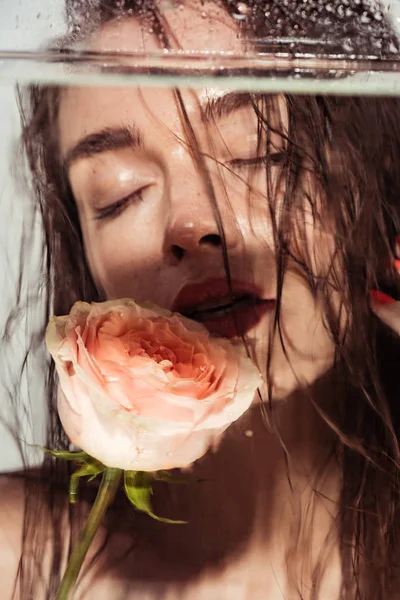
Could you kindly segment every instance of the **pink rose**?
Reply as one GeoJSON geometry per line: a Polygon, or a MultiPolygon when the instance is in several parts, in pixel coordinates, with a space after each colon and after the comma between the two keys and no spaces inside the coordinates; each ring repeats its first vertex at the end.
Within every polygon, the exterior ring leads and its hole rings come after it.
{"type": "Polygon", "coordinates": [[[47,346],[55,362],[60,381],[58,408],[61,421],[68,436],[74,444],[107,466],[130,470],[151,471],[187,466],[203,455],[229,425],[237,419],[249,408],[261,379],[258,370],[247,357],[242,347],[235,347],[228,340],[212,337],[203,326],[182,316],[151,305],[138,305],[132,300],[124,299],[100,303],[76,303],[68,316],[52,317],[48,327],[46,337],[47,346]]]}

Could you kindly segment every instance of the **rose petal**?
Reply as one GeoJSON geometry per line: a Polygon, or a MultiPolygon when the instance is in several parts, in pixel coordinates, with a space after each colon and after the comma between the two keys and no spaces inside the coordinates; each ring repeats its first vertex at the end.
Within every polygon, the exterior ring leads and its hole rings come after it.
{"type": "Polygon", "coordinates": [[[244,348],[234,346],[227,340],[215,338],[200,324],[150,304],[140,305],[129,299],[90,304],[80,302],[73,307],[69,316],[52,318],[47,329],[46,342],[55,362],[60,380],[59,413],[66,432],[75,444],[108,466],[137,470],[153,470],[187,466],[206,452],[216,441],[226,428],[249,408],[261,379],[259,372],[246,355],[244,348]]]}

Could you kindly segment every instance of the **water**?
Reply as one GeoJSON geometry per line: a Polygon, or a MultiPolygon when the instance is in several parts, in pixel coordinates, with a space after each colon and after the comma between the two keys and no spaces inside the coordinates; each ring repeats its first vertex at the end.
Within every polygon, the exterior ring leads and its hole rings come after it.
{"type": "MultiPolygon", "coordinates": [[[[400,60],[399,43],[389,24],[395,22],[383,11],[382,6],[357,0],[311,1],[284,0],[277,2],[264,2],[262,18],[272,25],[265,36],[258,29],[248,38],[251,43],[245,52],[221,51],[193,46],[189,51],[159,50],[149,53],[123,51],[95,52],[73,46],[59,50],[55,48],[57,37],[66,32],[63,16],[64,2],[56,2],[3,0],[0,9],[0,104],[3,125],[0,146],[0,195],[1,203],[0,224],[0,265],[2,297],[0,320],[1,327],[15,304],[15,292],[20,272],[20,252],[21,242],[29,229],[37,232],[29,251],[29,269],[24,271],[23,292],[30,303],[30,313],[21,314],[13,341],[13,359],[7,347],[7,363],[18,372],[26,345],[27,335],[41,324],[41,283],[38,278],[41,256],[41,228],[29,212],[32,202],[31,196],[20,187],[20,181],[13,176],[14,153],[20,130],[15,94],[15,84],[25,86],[31,83],[59,86],[88,86],[103,88],[165,88],[226,90],[297,94],[330,94],[352,96],[400,96],[400,60]]],[[[24,402],[21,412],[25,419],[21,426],[26,440],[33,443],[44,443],[43,435],[46,411],[43,404],[43,346],[39,345],[29,372],[25,373],[24,402]]],[[[0,470],[20,468],[20,459],[13,435],[5,441],[0,464],[0,470]]],[[[247,2],[231,2],[233,19],[241,26],[251,17],[247,2]]],[[[4,402],[5,412],[0,414],[11,427],[16,416],[7,409],[11,403],[4,402]]],[[[201,20],[213,30],[216,25],[206,10],[201,9],[201,20]]],[[[74,11],[74,2],[69,0],[70,18],[75,21],[75,30],[82,26],[74,11]]],[[[171,2],[181,16],[187,10],[182,4],[171,2]]],[[[11,388],[12,374],[9,386],[1,370],[0,384],[11,388]]],[[[146,28],[149,35],[155,30],[150,22],[146,28]]],[[[75,2],[77,9],[82,8],[82,2],[75,2]]],[[[245,434],[250,438],[253,433],[249,429],[245,434]]]]}
{"type": "Polygon", "coordinates": [[[67,54],[44,51],[0,51],[0,85],[5,85],[37,83],[60,85],[173,87],[198,89],[204,87],[216,86],[243,91],[259,91],[275,93],[371,95],[400,95],[400,58],[396,52],[392,58],[343,54],[329,55],[317,55],[310,52],[296,53],[288,52],[289,43],[279,43],[265,48],[263,53],[249,53],[245,56],[240,55],[206,52],[191,53],[172,51],[155,53],[148,55],[141,53],[112,53],[76,52],[67,54]]]}
{"type": "MultiPolygon", "coordinates": [[[[251,29],[246,34],[248,46],[245,52],[219,51],[191,43],[190,51],[164,50],[145,52],[89,52],[81,43],[60,41],[67,31],[79,37],[100,10],[101,0],[61,0],[32,0],[18,3],[10,0],[3,0],[0,9],[0,85],[24,84],[33,81],[44,84],[133,86],[137,85],[198,88],[218,84],[227,89],[297,93],[320,93],[390,95],[399,95],[400,45],[396,32],[399,28],[400,0],[377,2],[373,0],[297,0],[270,1],[262,3],[231,0],[228,4],[231,15],[240,28],[244,28],[251,22],[251,29]]],[[[213,12],[204,3],[197,3],[204,27],[208,27],[212,39],[216,21],[213,12]]],[[[170,6],[183,19],[188,10],[186,3],[175,0],[162,0],[161,5],[170,6]]],[[[123,2],[116,0],[115,6],[126,7],[124,16],[131,16],[133,11],[128,0],[123,2]]],[[[144,26],[145,33],[154,32],[154,23],[149,19],[144,26]]]]}

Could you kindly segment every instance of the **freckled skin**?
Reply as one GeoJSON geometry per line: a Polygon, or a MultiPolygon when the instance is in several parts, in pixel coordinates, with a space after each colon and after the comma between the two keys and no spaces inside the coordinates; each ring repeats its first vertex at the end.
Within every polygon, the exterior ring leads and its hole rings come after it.
{"type": "MultiPolygon", "coordinates": [[[[61,150],[65,154],[85,135],[109,127],[124,125],[140,129],[144,148],[105,152],[72,164],[69,174],[71,184],[78,206],[88,261],[96,282],[107,298],[131,297],[139,301],[148,300],[170,309],[179,291],[188,283],[224,275],[223,259],[216,221],[205,183],[189,151],[173,91],[168,89],[139,88],[70,88],[64,92],[60,112],[61,150]],[[142,196],[133,198],[118,214],[106,219],[97,219],[98,211],[139,190],[142,196]]],[[[224,227],[231,270],[234,278],[260,286],[267,297],[275,298],[275,261],[271,227],[267,206],[265,177],[261,169],[234,172],[224,167],[231,159],[252,157],[256,152],[257,121],[251,108],[244,106],[224,118],[203,124],[199,103],[216,92],[181,90],[182,98],[201,148],[211,158],[207,161],[224,227]]],[[[295,269],[289,269],[284,283],[281,312],[289,359],[285,358],[279,338],[274,340],[272,366],[274,395],[277,399],[287,396],[302,383],[310,383],[330,367],[333,359],[333,344],[323,327],[321,307],[315,304],[307,285],[295,269]]],[[[187,6],[183,12],[165,10],[177,38],[184,48],[190,50],[199,46],[236,52],[244,50],[234,23],[227,15],[218,13],[210,34],[210,22],[187,6]]],[[[91,39],[92,50],[153,50],[158,48],[157,40],[134,19],[108,25],[91,39]]],[[[273,317],[269,313],[248,334],[249,343],[255,348],[254,355],[262,370],[266,362],[268,339],[273,317]]],[[[317,243],[312,223],[306,227],[307,245],[318,243],[320,262],[325,261],[330,242],[319,232],[317,243]]],[[[287,120],[285,104],[281,99],[276,110],[280,122],[287,120]]],[[[283,143],[277,135],[276,145],[283,143]]],[[[280,192],[275,190],[278,203],[280,192]]]]}

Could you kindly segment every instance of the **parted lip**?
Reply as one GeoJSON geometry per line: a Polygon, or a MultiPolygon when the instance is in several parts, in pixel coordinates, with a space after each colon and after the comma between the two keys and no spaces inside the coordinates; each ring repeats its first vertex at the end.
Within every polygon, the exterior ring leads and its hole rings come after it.
{"type": "Polygon", "coordinates": [[[246,296],[253,296],[256,302],[271,301],[275,298],[265,296],[265,292],[258,287],[250,283],[236,280],[232,280],[230,289],[226,278],[210,278],[205,280],[190,284],[183,287],[178,294],[173,304],[172,312],[177,312],[189,316],[196,312],[203,310],[212,305],[214,300],[218,303],[222,298],[227,298],[230,304],[234,299],[246,296]]]}

